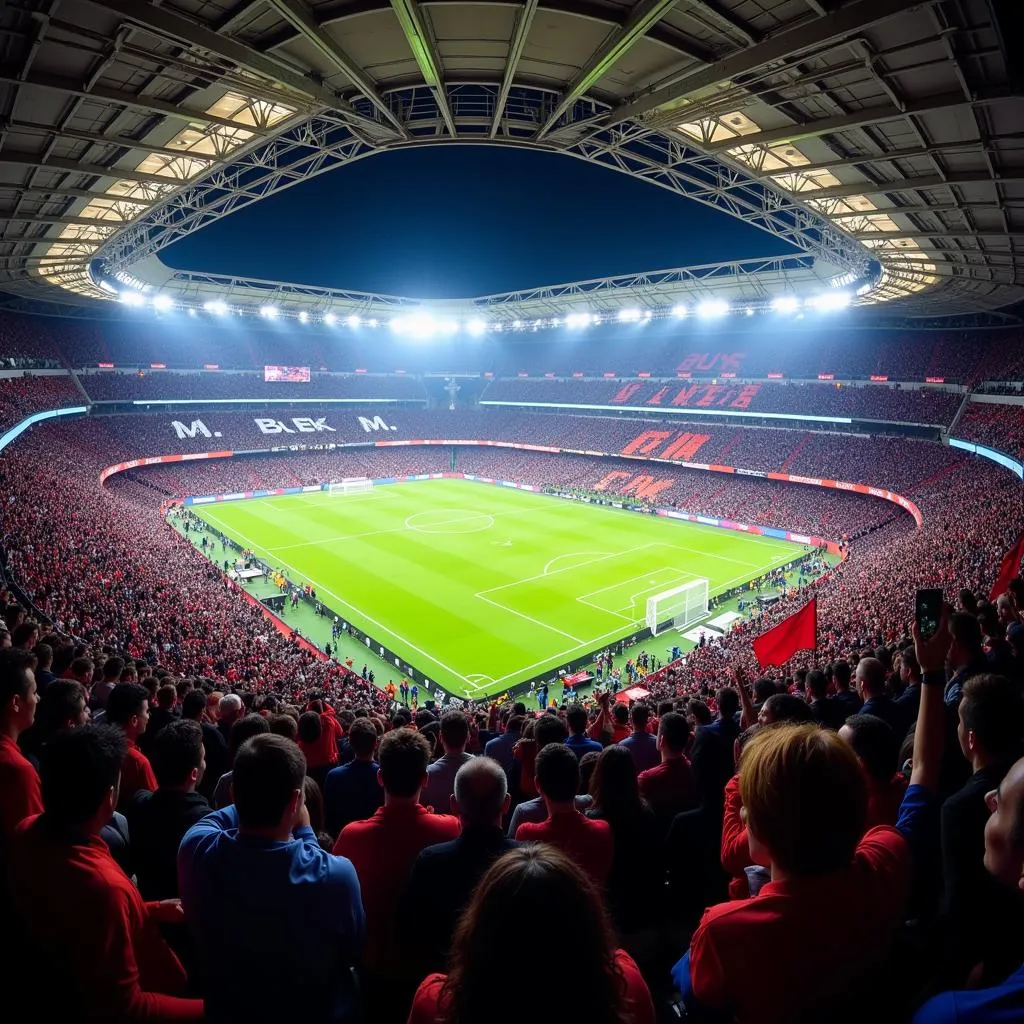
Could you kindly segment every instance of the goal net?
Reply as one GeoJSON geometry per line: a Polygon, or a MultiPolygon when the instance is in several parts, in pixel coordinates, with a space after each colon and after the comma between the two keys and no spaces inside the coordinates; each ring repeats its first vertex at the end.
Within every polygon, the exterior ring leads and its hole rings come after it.
{"type": "Polygon", "coordinates": [[[345,478],[339,481],[333,481],[329,483],[328,491],[331,496],[364,493],[372,490],[373,482],[370,478],[363,477],[345,478]]]}
{"type": "Polygon", "coordinates": [[[672,628],[684,628],[704,618],[708,613],[708,579],[698,578],[679,586],[649,597],[647,601],[646,614],[646,623],[654,636],[672,628]]]}

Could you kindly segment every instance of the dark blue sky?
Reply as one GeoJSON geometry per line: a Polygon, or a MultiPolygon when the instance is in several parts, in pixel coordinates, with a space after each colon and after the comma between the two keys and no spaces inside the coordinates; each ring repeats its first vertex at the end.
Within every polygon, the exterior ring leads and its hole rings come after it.
{"type": "Polygon", "coordinates": [[[395,151],[367,158],[296,186],[230,216],[165,250],[160,257],[172,267],[430,298],[464,297],[588,278],[702,263],[782,254],[793,250],[779,239],[717,211],[622,174],[561,155],[503,147],[451,145],[395,151]]]}

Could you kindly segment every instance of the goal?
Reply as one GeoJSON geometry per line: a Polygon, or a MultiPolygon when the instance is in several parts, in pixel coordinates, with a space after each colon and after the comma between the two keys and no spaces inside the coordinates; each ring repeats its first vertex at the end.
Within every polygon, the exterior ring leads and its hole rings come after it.
{"type": "Polygon", "coordinates": [[[672,628],[684,628],[700,620],[708,614],[708,578],[697,578],[679,586],[649,597],[647,601],[646,614],[646,623],[654,636],[672,628]]]}
{"type": "Polygon", "coordinates": [[[329,483],[328,491],[331,496],[364,493],[372,490],[373,482],[370,478],[363,477],[345,478],[339,481],[333,481],[329,483]]]}

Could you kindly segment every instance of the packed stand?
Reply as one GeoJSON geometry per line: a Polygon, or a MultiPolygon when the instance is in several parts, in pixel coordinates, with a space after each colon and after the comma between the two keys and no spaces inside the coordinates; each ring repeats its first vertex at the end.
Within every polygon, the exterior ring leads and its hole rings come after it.
{"type": "Polygon", "coordinates": [[[425,401],[426,395],[421,380],[409,375],[384,375],[312,373],[306,382],[266,382],[262,374],[237,372],[199,371],[188,373],[158,370],[131,373],[112,371],[79,374],[79,378],[93,401],[108,402],[181,399],[189,401],[251,398],[256,401],[263,399],[291,399],[297,403],[319,399],[386,399],[400,401],[425,401]]]}
{"type": "Polygon", "coordinates": [[[957,438],[988,446],[1018,459],[1024,458],[1024,406],[1017,404],[1003,404],[971,402],[957,423],[954,434],[957,438]]]}
{"type": "Polygon", "coordinates": [[[0,377],[0,432],[33,414],[51,409],[85,404],[83,397],[68,374],[59,374],[40,376],[27,373],[15,376],[0,377]]]}
{"type": "Polygon", "coordinates": [[[63,325],[48,318],[27,317],[5,312],[0,321],[0,370],[25,369],[56,369],[62,365],[53,333],[55,326],[58,336],[62,336],[63,325]]]}
{"type": "Polygon", "coordinates": [[[732,414],[774,414],[845,417],[886,422],[944,425],[951,421],[963,399],[962,394],[935,388],[902,389],[884,384],[845,386],[829,383],[738,383],[727,379],[715,382],[687,381],[560,380],[513,378],[497,380],[482,394],[482,401],[575,405],[594,405],[657,409],[686,408],[713,413],[720,410],[732,414]]]}

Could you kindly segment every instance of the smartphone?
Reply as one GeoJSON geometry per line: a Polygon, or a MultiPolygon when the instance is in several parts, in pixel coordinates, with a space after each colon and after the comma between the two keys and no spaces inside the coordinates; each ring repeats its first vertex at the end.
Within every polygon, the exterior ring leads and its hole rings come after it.
{"type": "Polygon", "coordinates": [[[915,610],[915,619],[920,635],[924,639],[928,639],[934,636],[938,629],[943,607],[943,591],[939,589],[921,589],[916,591],[915,610]]]}

